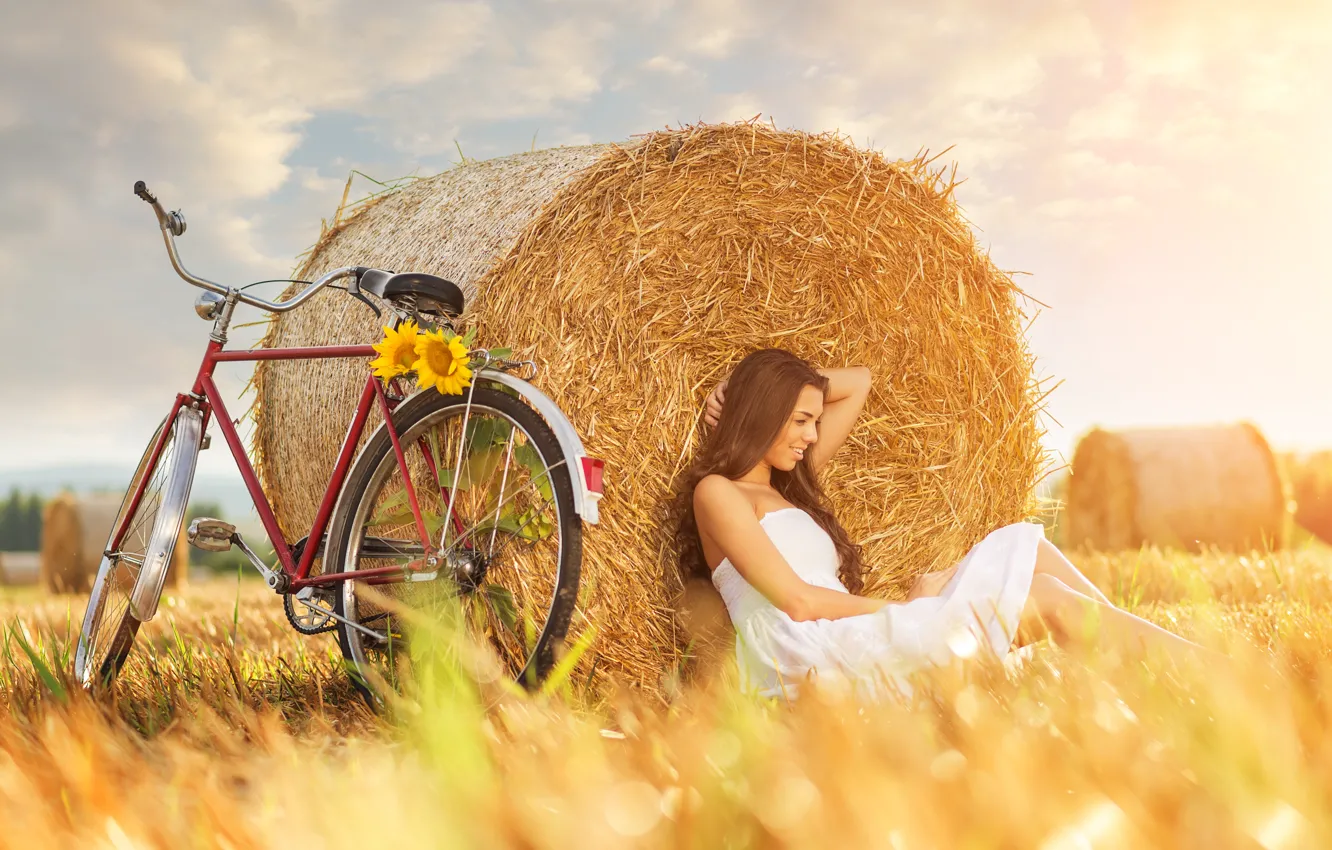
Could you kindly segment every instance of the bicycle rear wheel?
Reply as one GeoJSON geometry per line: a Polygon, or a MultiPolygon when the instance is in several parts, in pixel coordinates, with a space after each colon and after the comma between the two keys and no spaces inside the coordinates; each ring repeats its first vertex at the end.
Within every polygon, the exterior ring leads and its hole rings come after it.
{"type": "Polygon", "coordinates": [[[74,670],[76,680],[86,688],[109,684],[117,676],[130,651],[142,621],[152,616],[183,520],[201,439],[202,417],[198,410],[183,407],[172,422],[159,426],[133,474],[103,554],[86,609],[75,655],[74,670]],[[152,449],[163,429],[170,427],[156,459],[152,449]],[[142,484],[142,494],[134,499],[142,484]]]}
{"type": "Polygon", "coordinates": [[[549,674],[567,631],[577,596],[582,552],[581,523],[573,508],[573,483],[557,439],[543,418],[518,398],[488,386],[476,386],[468,415],[465,397],[422,392],[400,407],[394,419],[407,460],[408,478],[404,480],[388,432],[381,430],[368,444],[351,472],[330,531],[326,570],[348,571],[398,567],[398,575],[341,583],[335,611],[351,623],[339,624],[340,643],[357,687],[372,703],[377,687],[397,688],[410,672],[414,636],[432,638],[419,624],[459,602],[468,631],[494,649],[512,677],[532,688],[549,674]],[[422,567],[426,554],[404,482],[410,480],[431,542],[439,547],[437,565],[422,567]],[[452,491],[453,514],[447,514],[452,491]]]}

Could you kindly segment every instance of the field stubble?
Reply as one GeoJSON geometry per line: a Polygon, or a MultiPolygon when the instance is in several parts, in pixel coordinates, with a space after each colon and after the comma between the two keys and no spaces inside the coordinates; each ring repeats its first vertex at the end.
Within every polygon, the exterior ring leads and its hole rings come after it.
{"type": "Polygon", "coordinates": [[[26,593],[0,596],[5,631],[0,671],[0,847],[358,847],[383,843],[447,847],[790,846],[1099,848],[1104,847],[1296,848],[1332,846],[1332,678],[1332,549],[1310,546],[1274,555],[1181,554],[1151,550],[1119,556],[1077,554],[1074,561],[1116,601],[1158,623],[1227,651],[1234,669],[1172,669],[1104,652],[1082,658],[1044,645],[1019,669],[983,662],[940,671],[922,683],[916,706],[852,704],[831,693],[811,694],[792,709],[741,697],[731,679],[679,693],[669,705],[647,703],[627,693],[595,697],[572,682],[536,698],[466,674],[471,656],[434,663],[423,686],[387,719],[368,713],[347,684],[332,636],[304,638],[288,629],[277,601],[255,582],[213,581],[170,597],[144,632],[113,696],[97,702],[74,690],[65,673],[83,600],[26,593]]]}

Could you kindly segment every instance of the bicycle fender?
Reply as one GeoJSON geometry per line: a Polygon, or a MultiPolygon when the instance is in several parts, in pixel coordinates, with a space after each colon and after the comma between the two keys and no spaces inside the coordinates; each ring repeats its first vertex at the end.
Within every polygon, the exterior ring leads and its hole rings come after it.
{"type": "Polygon", "coordinates": [[[145,555],[145,559],[131,593],[129,602],[131,615],[141,622],[147,622],[155,616],[169,564],[171,552],[179,543],[178,538],[185,515],[202,438],[202,412],[196,409],[182,406],[174,422],[175,433],[173,438],[176,454],[175,465],[166,484],[145,555]]]}
{"type": "Polygon", "coordinates": [[[476,379],[504,385],[516,391],[520,397],[541,414],[554,431],[561,448],[567,466],[574,471],[571,477],[576,482],[573,490],[575,511],[584,521],[596,525],[599,520],[598,501],[602,495],[588,489],[581,459],[587,456],[580,438],[574,426],[556,403],[531,383],[503,372],[482,369],[476,374],[476,379]]]}

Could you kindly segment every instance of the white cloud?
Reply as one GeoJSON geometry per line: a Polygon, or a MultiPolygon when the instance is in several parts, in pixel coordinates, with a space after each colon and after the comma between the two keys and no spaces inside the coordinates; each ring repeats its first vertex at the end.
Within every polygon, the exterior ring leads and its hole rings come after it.
{"type": "Polygon", "coordinates": [[[693,42],[689,49],[696,53],[712,57],[724,57],[735,40],[736,34],[729,28],[718,28],[702,34],[693,42]]]}
{"type": "Polygon", "coordinates": [[[1139,130],[1141,104],[1138,99],[1123,91],[1114,91],[1089,106],[1075,110],[1068,120],[1067,137],[1070,142],[1077,142],[1129,139],[1139,130]]]}
{"type": "Polygon", "coordinates": [[[582,132],[574,132],[567,129],[563,129],[555,134],[553,142],[553,146],[579,146],[593,144],[596,140],[590,134],[582,132]]]}
{"type": "Polygon", "coordinates": [[[431,155],[451,148],[467,127],[520,119],[554,119],[565,123],[570,110],[587,102],[603,90],[603,80],[611,66],[607,44],[614,29],[595,5],[584,18],[572,19],[564,15],[554,24],[533,20],[531,28],[515,31],[496,28],[486,31],[474,57],[449,78],[447,108],[423,102],[421,90],[398,91],[393,97],[363,104],[362,111],[379,119],[378,133],[385,141],[415,156],[431,155]]]}
{"type": "Polygon", "coordinates": [[[758,96],[751,92],[736,92],[714,98],[710,109],[703,119],[712,122],[730,122],[753,119],[757,116],[766,120],[768,116],[758,96]]]}
{"type": "Polygon", "coordinates": [[[1056,219],[1085,219],[1099,217],[1108,212],[1120,213],[1133,211],[1139,206],[1134,197],[1127,195],[1119,195],[1114,197],[1090,199],[1074,198],[1066,198],[1041,204],[1032,211],[1037,215],[1045,216],[1056,219]]]}
{"type": "Polygon", "coordinates": [[[678,6],[667,35],[673,47],[681,51],[713,59],[721,59],[731,55],[740,47],[761,27],[767,29],[782,26],[787,17],[780,3],[757,5],[751,0],[686,0],[678,6]]]}
{"type": "Polygon", "coordinates": [[[690,70],[690,66],[682,61],[663,55],[656,55],[642,64],[645,69],[662,72],[673,75],[680,75],[686,73],[690,70]]]}
{"type": "Polygon", "coordinates": [[[301,188],[313,192],[328,195],[341,190],[345,187],[345,180],[322,175],[318,169],[310,167],[300,167],[292,170],[301,188]]]}

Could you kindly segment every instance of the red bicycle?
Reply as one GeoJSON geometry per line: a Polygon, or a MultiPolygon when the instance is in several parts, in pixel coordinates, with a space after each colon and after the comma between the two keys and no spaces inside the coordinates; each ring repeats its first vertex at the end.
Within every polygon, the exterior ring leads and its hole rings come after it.
{"type": "Polygon", "coordinates": [[[308,535],[290,545],[280,528],[212,377],[217,363],[374,357],[372,345],[226,351],[228,329],[238,303],[278,313],[297,309],[326,287],[344,290],[383,317],[372,296],[384,309],[394,330],[407,321],[449,329],[464,309],[463,293],[455,283],[430,275],[349,266],[325,274],[282,302],[274,302],[192,275],[182,265],[174,242],[187,226],[180,211],[167,213],[141,180],[134,191],[155,210],[173,268],[181,278],[203,290],[194,309],[214,326],[192,389],[179,395],[149,443],[128,487],[94,581],[76,651],[75,676],[86,688],[111,682],[126,661],[141,623],[153,618],[189,498],[198,452],[209,447],[208,426],[214,423],[230,449],[275,552],[276,564],[265,564],[231,524],[208,518],[192,521],[187,538],[198,548],[217,551],[237,546],[283,601],[291,625],[305,635],[336,631],[354,685],[372,701],[409,671],[413,613],[447,600],[462,600],[470,627],[492,644],[518,680],[530,687],[549,674],[568,628],[579,586],[582,522],[597,523],[604,463],[585,454],[576,430],[554,402],[532,385],[536,364],[499,357],[482,348],[466,351],[474,376],[464,395],[446,395],[431,388],[410,394],[398,376],[382,384],[370,371],[308,535]],[[358,454],[356,449],[374,407],[384,417],[358,454]]]}

